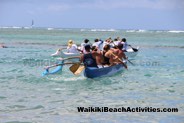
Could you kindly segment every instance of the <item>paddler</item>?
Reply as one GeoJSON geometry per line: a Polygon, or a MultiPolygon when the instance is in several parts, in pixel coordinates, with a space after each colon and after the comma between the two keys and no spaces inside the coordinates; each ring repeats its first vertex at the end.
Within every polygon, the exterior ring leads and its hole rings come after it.
{"type": "Polygon", "coordinates": [[[123,48],[123,44],[121,43],[119,43],[117,47],[117,49],[112,48],[107,52],[105,53],[105,57],[109,58],[109,61],[111,66],[122,63],[125,67],[127,70],[127,65],[122,62],[122,59],[126,59],[126,55],[124,53],[122,49],[123,48]]]}
{"type": "Polygon", "coordinates": [[[69,53],[78,53],[78,48],[76,44],[75,45],[73,40],[69,40],[68,42],[67,51],[69,53]]]}

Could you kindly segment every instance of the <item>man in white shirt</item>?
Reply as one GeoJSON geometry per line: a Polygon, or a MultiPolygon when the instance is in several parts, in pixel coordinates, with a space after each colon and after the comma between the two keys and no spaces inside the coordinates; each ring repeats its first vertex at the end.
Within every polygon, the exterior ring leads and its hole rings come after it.
{"type": "Polygon", "coordinates": [[[86,44],[87,45],[90,45],[91,48],[91,42],[90,44],[88,39],[85,39],[83,43],[81,43],[81,48],[79,49],[83,52],[82,53],[86,54],[87,53],[85,49],[86,44]]]}
{"type": "Polygon", "coordinates": [[[123,45],[123,51],[125,51],[126,52],[128,48],[128,43],[126,42],[126,38],[122,38],[122,42],[121,42],[123,45]]]}
{"type": "Polygon", "coordinates": [[[116,38],[114,40],[114,45],[117,46],[118,46],[119,42],[120,43],[122,42],[116,38]]]}
{"type": "Polygon", "coordinates": [[[104,49],[103,48],[103,41],[100,39],[96,39],[94,40],[95,44],[94,42],[92,46],[95,46],[100,50],[104,49]]]}

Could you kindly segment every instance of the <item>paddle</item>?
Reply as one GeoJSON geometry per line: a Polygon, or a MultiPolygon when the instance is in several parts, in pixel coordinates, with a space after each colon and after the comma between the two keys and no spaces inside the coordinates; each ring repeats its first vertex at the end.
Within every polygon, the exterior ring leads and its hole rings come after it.
{"type": "Polygon", "coordinates": [[[75,64],[71,62],[69,63],[64,63],[64,60],[72,59],[79,58],[78,56],[72,56],[74,57],[62,58],[58,59],[62,61],[62,63],[61,64],[57,64],[49,66],[48,66],[44,69],[49,69],[49,68],[58,66],[68,64],[75,64]]]}
{"type": "MultiPolygon", "coordinates": [[[[124,62],[119,58],[118,59],[126,69],[128,69],[126,64],[124,64],[124,62]]],[[[111,53],[114,57],[118,57],[119,56],[117,56],[113,53],[111,51],[111,53]]]]}
{"type": "Polygon", "coordinates": [[[85,68],[85,66],[83,64],[81,67],[81,63],[76,63],[74,64],[69,68],[71,72],[75,75],[77,75],[81,73],[85,68]]]}
{"type": "MultiPolygon", "coordinates": [[[[132,64],[133,65],[134,65],[130,60],[129,61],[127,56],[127,58],[128,62],[132,64]]],[[[116,48],[118,48],[116,44],[115,46],[115,44],[112,40],[112,42],[116,48]]],[[[117,56],[116,55],[112,53],[113,56],[117,56]]],[[[123,61],[119,58],[117,59],[121,60],[122,63],[123,61]]],[[[125,69],[127,67],[126,65],[125,69]]],[[[123,63],[123,64],[124,64],[125,63],[123,63]]]]}
{"type": "Polygon", "coordinates": [[[72,63],[68,62],[70,63],[65,63],[57,64],[45,67],[46,71],[47,70],[50,68],[63,65],[70,64],[74,64],[76,63],[72,63]]]}
{"type": "Polygon", "coordinates": [[[134,52],[137,52],[139,50],[135,48],[134,49],[131,45],[127,45],[130,46],[132,48],[134,52]]]}
{"type": "Polygon", "coordinates": [[[128,62],[132,64],[133,65],[135,64],[133,63],[127,58],[128,62]]]}
{"type": "Polygon", "coordinates": [[[69,68],[72,73],[75,73],[80,66],[80,63],[76,63],[74,64],[69,68]]]}

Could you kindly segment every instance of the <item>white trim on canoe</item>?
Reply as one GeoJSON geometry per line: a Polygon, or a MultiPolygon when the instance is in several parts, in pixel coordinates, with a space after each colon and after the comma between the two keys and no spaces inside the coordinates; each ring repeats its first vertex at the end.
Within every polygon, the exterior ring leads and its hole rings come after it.
{"type": "Polygon", "coordinates": [[[62,57],[63,58],[76,56],[80,56],[80,53],[71,53],[63,52],[63,50],[62,49],[58,49],[54,54],[51,54],[51,56],[56,57],[62,57]]]}

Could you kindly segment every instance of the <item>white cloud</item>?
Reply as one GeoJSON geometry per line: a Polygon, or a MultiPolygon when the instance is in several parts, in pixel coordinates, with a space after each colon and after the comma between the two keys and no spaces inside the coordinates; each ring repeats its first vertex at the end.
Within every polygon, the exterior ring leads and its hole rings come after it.
{"type": "Polygon", "coordinates": [[[184,8],[184,1],[182,0],[93,0],[93,3],[87,4],[89,3],[83,3],[79,5],[82,7],[93,7],[105,9],[109,9],[122,8],[143,8],[160,9],[173,9],[184,8]]]}
{"type": "Polygon", "coordinates": [[[8,7],[10,4],[14,4],[18,2],[20,2],[18,3],[23,5],[21,6],[26,6],[27,13],[30,15],[40,14],[40,15],[46,12],[59,12],[61,13],[67,11],[71,9],[75,10],[76,9],[96,9],[103,10],[122,9],[120,8],[129,9],[141,9],[139,8],[155,9],[159,10],[162,9],[167,10],[178,9],[183,10],[184,8],[184,0],[51,0],[53,1],[47,0],[38,0],[40,1],[34,0],[24,0],[26,1],[18,0],[6,0],[8,1],[2,0],[4,4],[5,2],[8,7]]]}
{"type": "Polygon", "coordinates": [[[68,10],[72,7],[70,5],[66,4],[52,4],[48,6],[48,10],[51,11],[53,11],[58,12],[56,11],[61,12],[67,10],[68,10]]]}
{"type": "Polygon", "coordinates": [[[58,2],[57,6],[55,6],[51,7],[52,10],[57,9],[55,10],[60,10],[72,8],[91,8],[104,9],[108,9],[125,8],[143,8],[160,9],[179,9],[184,8],[184,0],[70,0],[66,1],[60,0],[62,1],[56,1],[58,2]]]}

